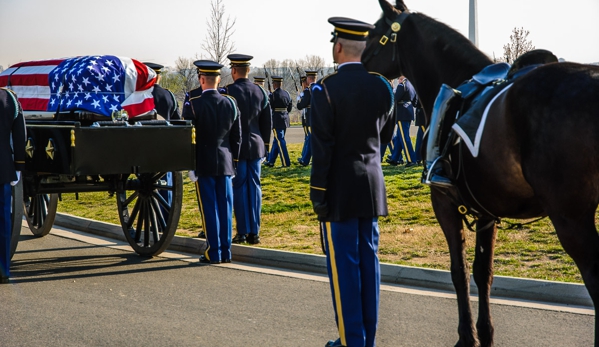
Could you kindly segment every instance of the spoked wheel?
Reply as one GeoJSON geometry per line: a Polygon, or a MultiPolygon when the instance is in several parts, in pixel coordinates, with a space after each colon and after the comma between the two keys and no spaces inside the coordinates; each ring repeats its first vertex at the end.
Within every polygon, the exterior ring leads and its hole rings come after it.
{"type": "Polygon", "coordinates": [[[117,202],[121,224],[128,242],[137,253],[143,256],[154,256],[159,254],[167,248],[175,234],[180,216],[182,203],[182,172],[161,172],[159,173],[148,173],[132,175],[124,182],[124,189],[117,193],[117,202]]]}
{"type": "Polygon", "coordinates": [[[24,201],[24,210],[28,226],[33,234],[40,237],[47,235],[50,231],[53,225],[56,215],[58,200],[58,194],[37,194],[29,199],[29,201],[24,201]]]}
{"type": "Polygon", "coordinates": [[[23,213],[23,180],[21,179],[18,184],[12,187],[11,217],[12,233],[11,238],[11,242],[10,255],[11,259],[15,252],[17,247],[20,235],[22,225],[23,213]]]}

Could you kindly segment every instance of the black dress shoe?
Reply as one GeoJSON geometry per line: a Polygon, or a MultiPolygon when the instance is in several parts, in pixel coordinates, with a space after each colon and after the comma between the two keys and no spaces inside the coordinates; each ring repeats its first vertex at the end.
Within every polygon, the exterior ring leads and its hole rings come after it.
{"type": "Polygon", "coordinates": [[[264,165],[270,167],[274,167],[274,163],[269,163],[271,162],[266,161],[264,165]]]}
{"type": "Polygon", "coordinates": [[[389,159],[386,159],[386,162],[391,165],[394,166],[396,166],[400,164],[400,162],[389,159]]]}
{"type": "Polygon", "coordinates": [[[303,162],[302,160],[298,158],[298,163],[302,166],[308,166],[308,164],[303,162]]]}
{"type": "Polygon", "coordinates": [[[198,238],[204,238],[205,240],[206,236],[206,235],[204,231],[200,231],[198,235],[198,238]]]}
{"type": "Polygon", "coordinates": [[[236,236],[232,239],[232,243],[240,244],[246,242],[247,240],[247,238],[245,234],[236,234],[236,236]]]}
{"type": "Polygon", "coordinates": [[[224,259],[220,262],[223,263],[231,263],[231,259],[224,259]]]}
{"type": "Polygon", "coordinates": [[[10,281],[9,277],[3,276],[1,276],[0,279],[0,284],[6,284],[10,283],[10,281]]]}
{"type": "Polygon", "coordinates": [[[200,263],[211,264],[220,264],[220,261],[216,260],[208,260],[208,258],[206,256],[202,255],[199,257],[199,261],[200,263]]]}
{"type": "Polygon", "coordinates": [[[413,162],[410,162],[406,164],[405,167],[407,168],[412,167],[417,165],[417,164],[413,162]]]}
{"type": "Polygon", "coordinates": [[[258,235],[256,234],[248,234],[247,237],[247,242],[250,244],[258,244],[260,243],[260,239],[258,235]]]}
{"type": "Polygon", "coordinates": [[[338,340],[332,340],[328,341],[325,347],[341,347],[345,346],[341,344],[340,339],[336,339],[338,340]]]}

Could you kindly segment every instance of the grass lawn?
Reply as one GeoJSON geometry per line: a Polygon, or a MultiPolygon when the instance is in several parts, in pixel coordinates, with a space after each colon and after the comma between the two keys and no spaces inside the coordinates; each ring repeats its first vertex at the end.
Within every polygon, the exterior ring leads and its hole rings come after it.
{"type": "MultiPolygon", "coordinates": [[[[389,216],[380,219],[380,258],[383,262],[445,270],[449,270],[449,253],[444,236],[434,216],[430,201],[429,188],[420,183],[421,167],[407,168],[383,164],[388,196],[389,216]]],[[[302,144],[290,144],[289,148],[292,167],[282,168],[278,160],[274,168],[262,167],[262,184],[263,198],[260,247],[299,252],[321,254],[319,228],[309,200],[309,183],[310,167],[301,167],[296,163],[302,144]]],[[[495,254],[495,274],[509,276],[582,283],[582,279],[572,259],[564,252],[548,219],[544,219],[517,229],[499,229],[495,254]]],[[[88,218],[119,224],[115,198],[102,193],[79,193],[79,200],[75,200],[75,194],[63,194],[58,206],[58,211],[88,218]]],[[[177,236],[196,237],[202,227],[193,184],[186,177],[185,173],[182,214],[179,222],[177,236]]],[[[468,258],[472,262],[475,234],[467,232],[468,258]]],[[[500,227],[506,227],[506,222],[517,222],[513,220],[505,220],[500,227]]]]}

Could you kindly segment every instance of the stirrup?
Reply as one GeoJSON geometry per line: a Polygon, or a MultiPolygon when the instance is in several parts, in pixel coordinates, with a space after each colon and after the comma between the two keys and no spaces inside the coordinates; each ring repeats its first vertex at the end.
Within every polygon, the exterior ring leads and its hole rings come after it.
{"type": "Polygon", "coordinates": [[[454,185],[450,179],[446,177],[441,165],[437,165],[439,161],[443,157],[437,157],[423,175],[421,182],[424,184],[441,188],[450,188],[454,186],[454,185]]]}

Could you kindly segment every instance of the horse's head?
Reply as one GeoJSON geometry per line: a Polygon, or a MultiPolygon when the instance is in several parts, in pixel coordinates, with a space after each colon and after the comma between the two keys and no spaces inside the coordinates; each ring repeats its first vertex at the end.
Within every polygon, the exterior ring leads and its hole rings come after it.
{"type": "Polygon", "coordinates": [[[382,17],[375,23],[375,27],[369,34],[366,48],[362,56],[362,62],[368,70],[380,73],[390,79],[396,78],[403,74],[401,70],[397,40],[402,24],[409,14],[408,8],[403,2],[403,0],[396,0],[396,7],[384,0],[378,0],[383,11],[382,17]]]}

